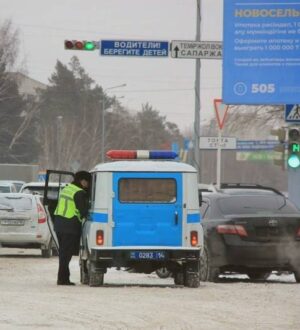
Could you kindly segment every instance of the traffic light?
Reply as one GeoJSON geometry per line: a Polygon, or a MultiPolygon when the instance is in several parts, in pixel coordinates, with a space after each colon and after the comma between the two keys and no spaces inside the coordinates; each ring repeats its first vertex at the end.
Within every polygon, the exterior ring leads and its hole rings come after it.
{"type": "Polygon", "coordinates": [[[288,158],[287,162],[289,167],[295,169],[300,167],[300,133],[299,129],[294,128],[290,128],[288,131],[288,158]]]}
{"type": "Polygon", "coordinates": [[[281,166],[284,171],[285,167],[285,146],[286,132],[284,128],[280,128],[278,129],[272,129],[271,131],[271,135],[273,135],[277,137],[278,141],[278,143],[273,149],[276,153],[276,155],[277,157],[273,159],[274,166],[275,165],[281,166]]]}
{"type": "Polygon", "coordinates": [[[98,48],[99,48],[99,42],[94,41],[78,40],[65,40],[64,45],[66,50],[79,50],[92,51],[98,48]]]}

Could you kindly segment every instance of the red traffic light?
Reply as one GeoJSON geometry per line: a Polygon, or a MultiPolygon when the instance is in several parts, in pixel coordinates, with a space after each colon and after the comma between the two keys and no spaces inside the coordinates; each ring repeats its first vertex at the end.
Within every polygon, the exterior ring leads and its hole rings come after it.
{"type": "Polygon", "coordinates": [[[83,42],[79,41],[76,41],[74,45],[75,45],[75,49],[80,50],[82,50],[84,46],[83,42]]]}
{"type": "Polygon", "coordinates": [[[69,40],[66,40],[65,43],[65,48],[68,49],[73,49],[74,47],[73,42],[69,40]]]}
{"type": "Polygon", "coordinates": [[[64,45],[65,45],[65,49],[72,50],[85,50],[90,51],[94,50],[98,48],[98,42],[94,41],[76,40],[65,40],[64,45]]]}

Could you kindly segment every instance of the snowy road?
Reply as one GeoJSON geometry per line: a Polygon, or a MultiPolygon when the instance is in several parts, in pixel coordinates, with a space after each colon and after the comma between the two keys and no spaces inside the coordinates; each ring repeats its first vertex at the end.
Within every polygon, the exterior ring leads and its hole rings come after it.
{"type": "Polygon", "coordinates": [[[78,257],[73,258],[71,265],[71,279],[78,284],[74,287],[56,286],[57,258],[46,259],[40,258],[40,251],[34,250],[0,249],[0,329],[146,329],[220,329],[225,330],[244,329],[300,329],[300,285],[296,284],[292,275],[278,276],[273,275],[266,283],[252,283],[244,277],[233,277],[224,279],[218,284],[202,282],[199,289],[193,289],[175,286],[172,279],[161,280],[155,275],[133,274],[113,269],[106,274],[104,287],[92,288],[80,284],[79,277],[78,257]]]}

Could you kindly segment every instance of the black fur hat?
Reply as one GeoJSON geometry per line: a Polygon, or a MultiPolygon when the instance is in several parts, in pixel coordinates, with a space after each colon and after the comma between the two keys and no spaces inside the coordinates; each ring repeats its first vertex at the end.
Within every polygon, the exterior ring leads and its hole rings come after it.
{"type": "Polygon", "coordinates": [[[91,181],[91,174],[89,172],[85,171],[79,171],[75,173],[74,181],[78,183],[82,180],[85,180],[89,182],[91,181]]]}

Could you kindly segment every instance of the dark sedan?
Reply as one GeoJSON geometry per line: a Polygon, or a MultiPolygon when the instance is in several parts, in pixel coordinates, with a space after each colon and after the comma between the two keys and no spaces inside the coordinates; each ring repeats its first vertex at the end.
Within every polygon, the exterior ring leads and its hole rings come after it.
{"type": "Polygon", "coordinates": [[[202,199],[201,212],[205,238],[205,250],[202,257],[201,274],[201,281],[217,281],[220,274],[228,272],[236,272],[246,274],[253,280],[264,280],[270,275],[271,271],[290,271],[294,273],[296,281],[300,283],[300,212],[285,196],[275,191],[265,190],[259,190],[252,189],[249,191],[237,190],[203,193],[202,199]]]}

